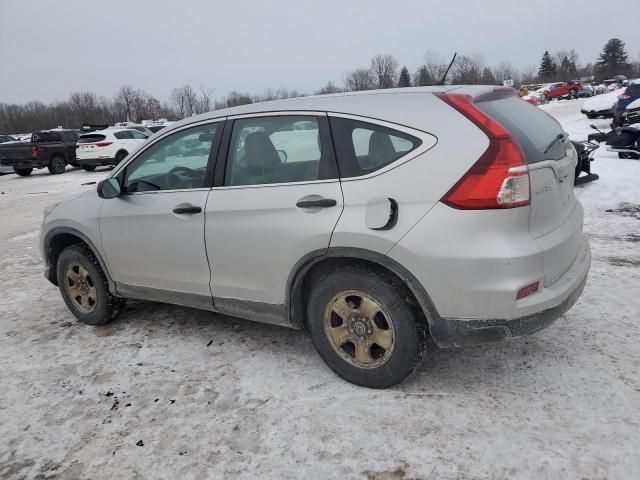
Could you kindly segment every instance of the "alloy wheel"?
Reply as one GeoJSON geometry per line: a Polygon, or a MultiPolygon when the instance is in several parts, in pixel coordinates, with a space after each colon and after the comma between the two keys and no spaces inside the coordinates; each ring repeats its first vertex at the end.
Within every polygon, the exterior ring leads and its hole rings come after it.
{"type": "Polygon", "coordinates": [[[71,263],[66,267],[64,276],[65,284],[65,291],[75,307],[83,313],[90,313],[95,310],[97,303],[97,290],[94,282],[88,270],[78,263],[71,263]]]}
{"type": "Polygon", "coordinates": [[[350,364],[359,368],[378,368],[385,364],[391,356],[395,345],[396,334],[394,325],[390,315],[380,303],[366,293],[355,290],[339,292],[328,302],[324,315],[324,327],[327,338],[335,351],[350,364]]]}

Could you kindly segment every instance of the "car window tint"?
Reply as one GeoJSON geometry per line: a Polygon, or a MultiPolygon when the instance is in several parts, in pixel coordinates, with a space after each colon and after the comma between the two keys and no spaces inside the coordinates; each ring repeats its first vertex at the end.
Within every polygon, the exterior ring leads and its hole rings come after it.
{"type": "Polygon", "coordinates": [[[145,134],[136,130],[132,130],[128,133],[130,133],[133,139],[144,139],[148,138],[145,134]]]}
{"type": "Polygon", "coordinates": [[[125,192],[131,192],[201,188],[205,186],[205,173],[218,124],[207,124],[179,131],[157,142],[140,154],[131,164],[126,167],[124,185],[125,192]]]}
{"type": "Polygon", "coordinates": [[[341,177],[346,178],[365,175],[384,167],[404,156],[419,146],[422,142],[417,138],[397,130],[366,122],[338,117],[331,117],[330,121],[341,177]]]}
{"type": "Polygon", "coordinates": [[[81,135],[78,141],[79,144],[90,143],[100,142],[105,140],[106,136],[105,135],[97,134],[83,134],[85,135],[81,135]]]}
{"type": "Polygon", "coordinates": [[[312,116],[295,115],[287,116],[282,115],[241,119],[234,121],[229,150],[228,161],[225,176],[225,185],[232,186],[297,182],[318,180],[323,177],[321,166],[323,155],[320,139],[320,130],[318,119],[312,116]]]}

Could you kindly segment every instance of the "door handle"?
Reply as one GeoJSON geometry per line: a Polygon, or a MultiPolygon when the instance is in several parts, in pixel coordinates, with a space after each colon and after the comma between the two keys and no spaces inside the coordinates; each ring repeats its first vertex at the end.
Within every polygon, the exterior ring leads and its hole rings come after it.
{"type": "Polygon", "coordinates": [[[173,209],[173,213],[178,215],[185,214],[196,214],[201,212],[202,211],[201,207],[197,206],[187,205],[189,206],[179,206],[173,209]]]}
{"type": "Polygon", "coordinates": [[[327,208],[332,207],[337,205],[337,201],[333,199],[319,199],[315,200],[301,200],[296,203],[297,208],[327,208]]]}

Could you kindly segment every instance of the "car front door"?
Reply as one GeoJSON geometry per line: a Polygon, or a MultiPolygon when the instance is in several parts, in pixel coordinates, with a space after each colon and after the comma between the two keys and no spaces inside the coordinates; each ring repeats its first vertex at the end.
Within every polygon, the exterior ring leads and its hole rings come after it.
{"type": "Polygon", "coordinates": [[[213,160],[217,152],[223,121],[185,127],[152,143],[133,158],[118,174],[123,195],[104,201],[100,216],[101,238],[110,272],[121,295],[206,308],[211,308],[210,275],[204,241],[204,211],[211,184],[213,160]]]}
{"type": "Polygon", "coordinates": [[[328,249],[332,232],[343,210],[343,199],[325,113],[277,113],[241,117],[228,121],[222,141],[226,155],[217,161],[215,185],[206,206],[206,243],[212,275],[211,286],[216,310],[240,316],[257,317],[275,323],[286,323],[285,301],[288,278],[297,262],[310,253],[328,249]]]}

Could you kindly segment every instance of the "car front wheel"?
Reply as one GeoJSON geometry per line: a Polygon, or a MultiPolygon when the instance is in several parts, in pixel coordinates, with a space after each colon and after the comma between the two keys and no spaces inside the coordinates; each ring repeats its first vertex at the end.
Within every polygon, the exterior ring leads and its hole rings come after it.
{"type": "Polygon", "coordinates": [[[57,275],[58,285],[62,296],[69,309],[81,322],[91,325],[102,325],[116,318],[124,306],[125,299],[113,296],[109,291],[107,279],[98,261],[90,249],[85,245],[73,245],[62,251],[57,262],[57,275]]]}
{"type": "Polygon", "coordinates": [[[404,288],[391,276],[359,268],[347,267],[342,270],[329,273],[321,277],[314,283],[308,304],[307,318],[308,326],[314,344],[321,357],[336,374],[351,383],[370,388],[388,388],[400,382],[418,367],[425,351],[426,339],[426,323],[408,301],[404,288]]]}

